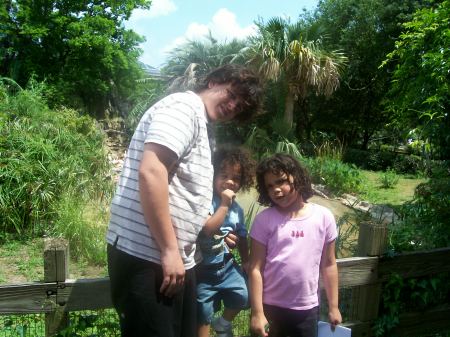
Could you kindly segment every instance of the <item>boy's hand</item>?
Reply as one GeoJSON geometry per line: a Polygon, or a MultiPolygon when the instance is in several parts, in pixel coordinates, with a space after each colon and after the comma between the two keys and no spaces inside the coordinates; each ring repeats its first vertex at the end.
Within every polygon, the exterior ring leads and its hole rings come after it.
{"type": "Polygon", "coordinates": [[[160,288],[160,292],[166,296],[171,297],[181,290],[184,286],[185,272],[185,268],[182,260],[178,250],[173,251],[168,250],[161,252],[161,263],[163,271],[163,281],[160,288]]]}
{"type": "Polygon", "coordinates": [[[228,207],[231,206],[232,202],[236,195],[233,191],[229,189],[226,189],[221,192],[221,204],[228,207]]]}
{"type": "Polygon", "coordinates": [[[227,236],[225,238],[225,242],[229,249],[232,250],[237,246],[239,239],[239,237],[233,232],[229,232],[227,236]]]}

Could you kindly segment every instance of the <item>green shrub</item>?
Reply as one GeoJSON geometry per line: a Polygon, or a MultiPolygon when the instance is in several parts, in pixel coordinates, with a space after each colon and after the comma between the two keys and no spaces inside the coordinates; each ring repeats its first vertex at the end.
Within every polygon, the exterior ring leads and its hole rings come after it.
{"type": "Polygon", "coordinates": [[[405,203],[398,211],[400,220],[392,224],[389,231],[391,248],[395,251],[406,251],[437,248],[450,246],[450,224],[448,219],[450,219],[450,178],[448,175],[444,177],[430,179],[429,182],[418,185],[415,192],[414,199],[410,202],[405,203]]]}
{"type": "Polygon", "coordinates": [[[58,219],[58,205],[66,193],[70,194],[74,200],[99,199],[109,196],[112,191],[112,184],[108,176],[110,170],[104,145],[104,135],[97,127],[94,120],[87,116],[82,116],[76,111],[63,108],[57,111],[49,110],[42,96],[42,86],[34,84],[30,88],[12,93],[4,85],[0,84],[0,92],[5,92],[6,96],[0,102],[0,111],[6,111],[6,118],[0,125],[0,215],[0,233],[39,235],[53,229],[54,224],[58,219]]]}
{"type": "Polygon", "coordinates": [[[343,159],[342,157],[343,162],[349,164],[353,164],[360,168],[364,169],[368,169],[367,165],[369,161],[370,153],[369,151],[359,150],[360,149],[347,148],[343,153],[343,159]]]}
{"type": "Polygon", "coordinates": [[[343,163],[339,160],[321,157],[317,158],[306,158],[304,157],[299,160],[304,163],[310,172],[313,183],[326,185],[326,187],[336,194],[359,192],[362,183],[361,174],[355,166],[343,163]]]}
{"type": "Polygon", "coordinates": [[[387,170],[387,171],[380,173],[378,180],[381,185],[382,188],[393,188],[397,185],[399,181],[399,177],[394,170],[390,169],[387,170]]]}
{"type": "Polygon", "coordinates": [[[367,169],[377,171],[384,171],[388,169],[389,167],[393,167],[394,162],[396,157],[396,153],[390,151],[384,150],[380,151],[371,151],[369,156],[367,165],[367,169]]]}
{"type": "Polygon", "coordinates": [[[416,155],[406,155],[398,154],[393,163],[393,168],[396,173],[417,175],[419,173],[424,171],[424,167],[422,158],[416,155]]]}

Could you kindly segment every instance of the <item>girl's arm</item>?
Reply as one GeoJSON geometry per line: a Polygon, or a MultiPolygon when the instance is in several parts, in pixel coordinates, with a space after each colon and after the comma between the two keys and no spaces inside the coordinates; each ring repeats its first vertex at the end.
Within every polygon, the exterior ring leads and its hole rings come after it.
{"type": "Polygon", "coordinates": [[[329,321],[332,326],[333,327],[342,322],[342,317],[338,307],[338,272],[335,254],[335,241],[332,241],[324,246],[324,249],[322,253],[321,266],[321,271],[324,285],[328,302],[329,310],[329,321]]]}
{"type": "Polygon", "coordinates": [[[221,203],[215,212],[215,213],[208,217],[204,225],[203,229],[202,229],[207,236],[211,236],[219,230],[224,221],[230,206],[236,194],[231,190],[227,189],[221,193],[221,203]]]}
{"type": "Polygon", "coordinates": [[[264,314],[262,298],[263,296],[263,272],[265,264],[266,254],[266,247],[258,241],[251,239],[251,251],[250,255],[249,278],[250,297],[251,307],[251,330],[259,336],[268,336],[265,328],[268,322],[264,314]]]}
{"type": "Polygon", "coordinates": [[[249,255],[248,242],[246,237],[240,237],[238,243],[238,248],[241,259],[241,265],[243,270],[248,274],[249,270],[249,255]]]}

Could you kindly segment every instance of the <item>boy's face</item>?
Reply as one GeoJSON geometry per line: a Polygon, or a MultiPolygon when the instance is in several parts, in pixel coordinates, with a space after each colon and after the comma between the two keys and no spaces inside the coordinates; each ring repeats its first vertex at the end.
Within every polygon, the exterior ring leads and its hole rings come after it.
{"type": "Polygon", "coordinates": [[[224,190],[229,189],[236,193],[237,193],[240,187],[241,181],[241,168],[239,164],[224,164],[219,173],[216,175],[214,183],[214,189],[216,194],[220,195],[224,190]]]}
{"type": "Polygon", "coordinates": [[[208,88],[200,94],[206,109],[209,119],[213,122],[225,122],[234,119],[238,114],[242,112],[243,103],[241,98],[238,97],[234,92],[231,84],[218,84],[210,82],[208,88]]]}
{"type": "Polygon", "coordinates": [[[281,208],[289,208],[295,205],[295,203],[299,201],[299,196],[298,192],[294,189],[293,184],[293,177],[282,172],[276,174],[271,172],[267,172],[264,176],[265,187],[267,191],[268,195],[273,203],[277,206],[281,208]]]}

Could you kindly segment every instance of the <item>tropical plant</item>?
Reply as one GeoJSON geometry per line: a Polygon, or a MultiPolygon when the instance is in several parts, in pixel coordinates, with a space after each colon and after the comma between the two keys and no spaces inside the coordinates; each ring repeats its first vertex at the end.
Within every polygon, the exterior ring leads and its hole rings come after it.
{"type": "Polygon", "coordinates": [[[302,101],[312,92],[329,96],[336,90],[339,84],[339,77],[346,59],[342,54],[336,51],[329,52],[322,48],[321,40],[307,41],[302,35],[302,24],[299,22],[292,24],[286,19],[275,17],[265,23],[261,20],[257,23],[258,33],[249,40],[250,45],[241,51],[241,55],[247,63],[257,69],[264,78],[276,82],[285,89],[284,106],[284,120],[288,126],[292,127],[294,119],[294,104],[302,101]]]}
{"type": "Polygon", "coordinates": [[[191,89],[195,84],[197,79],[211,70],[227,63],[234,62],[236,54],[242,49],[245,44],[243,41],[234,39],[230,42],[220,42],[210,34],[203,39],[199,40],[189,40],[179,46],[174,48],[169,54],[168,60],[166,64],[162,69],[162,73],[174,78],[174,82],[168,91],[173,91],[183,89],[191,89]]]}
{"type": "MultiPolygon", "coordinates": [[[[104,145],[104,135],[98,128],[93,119],[87,116],[80,116],[75,110],[65,109],[55,111],[48,108],[41,94],[45,90],[42,85],[32,82],[28,88],[10,93],[5,86],[0,85],[0,92],[5,92],[6,96],[0,102],[0,111],[7,111],[0,127],[0,215],[0,239],[9,232],[27,236],[41,235],[47,233],[63,235],[61,231],[54,233],[55,225],[60,219],[59,215],[63,210],[59,207],[64,198],[66,205],[89,204],[88,200],[108,200],[112,190],[112,182],[109,176],[110,169],[104,145]],[[69,199],[62,196],[71,195],[69,199]]],[[[79,227],[76,235],[83,235],[83,230],[79,227]]],[[[80,213],[86,216],[86,211],[80,213]]],[[[65,228],[63,222],[60,228],[65,228]]],[[[91,214],[97,214],[97,210],[91,214]]]]}

